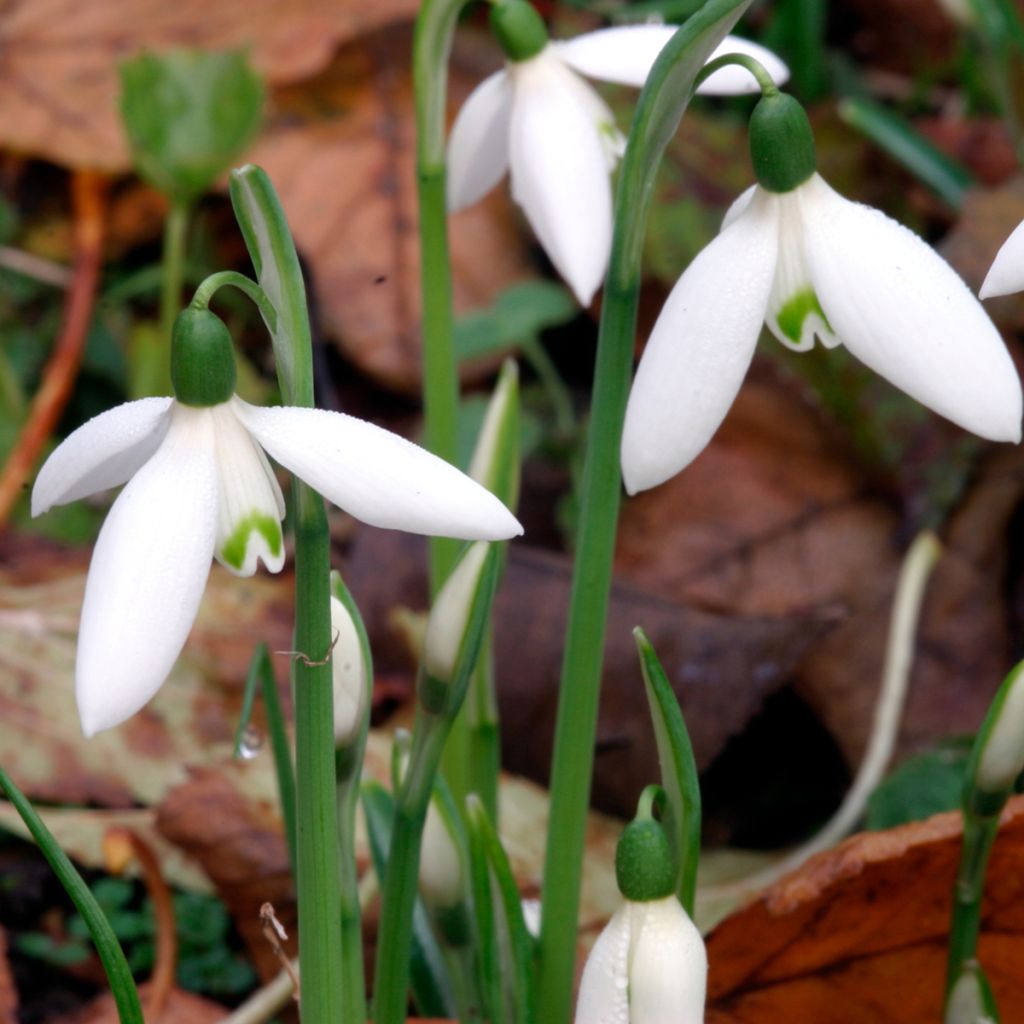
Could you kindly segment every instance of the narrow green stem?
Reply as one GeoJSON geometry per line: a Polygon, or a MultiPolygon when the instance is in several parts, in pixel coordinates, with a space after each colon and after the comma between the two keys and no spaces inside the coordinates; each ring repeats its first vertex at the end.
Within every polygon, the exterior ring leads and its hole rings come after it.
{"type": "Polygon", "coordinates": [[[556,431],[562,439],[571,438],[576,430],[576,425],[572,397],[546,350],[535,336],[520,343],[520,350],[536,375],[550,402],[555,416],[556,431]]]}
{"type": "Polygon", "coordinates": [[[561,1024],[570,1018],[582,866],[602,666],[605,624],[612,574],[612,560],[620,497],[619,447],[630,380],[643,238],[656,169],[690,99],[700,68],[753,0],[709,0],[671,39],[657,60],[639,99],[616,191],[614,240],[603,301],[581,497],[575,562],[556,723],[539,950],[539,1019],[548,1024],[561,1024]]]}
{"type": "Polygon", "coordinates": [[[777,94],[780,90],[774,80],[761,63],[749,55],[736,53],[727,53],[705,64],[695,79],[693,87],[695,90],[714,73],[723,67],[733,65],[746,69],[754,78],[764,97],[777,94]]]}
{"type": "Polygon", "coordinates": [[[295,574],[296,604],[295,643],[294,681],[297,791],[296,803],[298,868],[298,918],[302,989],[301,1003],[303,1024],[335,1024],[343,1020],[341,989],[337,977],[342,960],[341,935],[338,925],[341,912],[334,757],[332,673],[329,657],[331,641],[329,598],[329,540],[326,515],[321,497],[296,478],[292,478],[295,516],[295,574]]]}
{"type": "Polygon", "coordinates": [[[197,308],[206,308],[215,294],[221,287],[230,286],[239,290],[249,297],[259,309],[272,334],[277,328],[277,310],[262,288],[249,277],[234,271],[222,271],[210,275],[200,284],[193,297],[191,305],[197,308]]]}
{"type": "MultiPolygon", "coordinates": [[[[468,768],[468,792],[476,793],[492,821],[498,821],[498,778],[500,770],[500,732],[497,703],[493,642],[493,625],[489,622],[485,631],[480,654],[471,682],[466,702],[466,718],[468,726],[467,764],[468,768]]],[[[460,806],[464,806],[466,793],[456,799],[460,806]]]]}
{"type": "Polygon", "coordinates": [[[413,929],[413,913],[418,890],[418,868],[423,829],[434,781],[449,728],[449,720],[423,714],[418,719],[406,774],[397,798],[387,869],[383,887],[374,986],[373,1018],[376,1024],[405,1024],[409,985],[409,951],[413,929]]]}
{"type": "Polygon", "coordinates": [[[953,895],[953,904],[947,963],[947,998],[967,962],[976,959],[978,935],[979,935],[985,874],[989,857],[999,826],[999,814],[981,817],[966,809],[964,816],[963,845],[960,864],[953,895]]]}
{"type": "Polygon", "coordinates": [[[359,772],[350,773],[345,782],[338,784],[339,853],[340,857],[341,934],[342,951],[341,980],[342,1019],[348,1024],[364,1024],[366,1016],[365,978],[362,945],[362,923],[358,884],[358,871],[355,852],[356,811],[359,797],[359,772]]]}
{"type": "Polygon", "coordinates": [[[188,222],[191,208],[185,200],[176,199],[171,202],[164,228],[162,263],[162,276],[160,306],[160,344],[169,348],[174,321],[181,307],[185,265],[188,222]]]}
{"type": "MultiPolygon", "coordinates": [[[[447,230],[445,146],[445,112],[448,62],[457,16],[465,0],[424,0],[417,18],[413,46],[413,71],[417,132],[417,171],[420,232],[422,313],[423,389],[426,443],[430,450],[453,464],[457,459],[458,372],[454,349],[454,325],[450,259],[447,230]]],[[[436,593],[454,565],[459,546],[448,538],[432,538],[430,544],[431,593],[436,593]]]]}

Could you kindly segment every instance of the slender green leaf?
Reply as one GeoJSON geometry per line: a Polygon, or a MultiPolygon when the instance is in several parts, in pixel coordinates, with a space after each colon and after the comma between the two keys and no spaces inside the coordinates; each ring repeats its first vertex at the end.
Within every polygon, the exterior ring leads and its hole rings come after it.
{"type": "Polygon", "coordinates": [[[868,98],[856,97],[843,100],[839,105],[840,116],[847,123],[859,130],[955,209],[960,209],[967,191],[973,184],[972,176],[966,168],[940,151],[905,120],[868,98]]]}
{"type": "Polygon", "coordinates": [[[4,770],[0,767],[0,788],[16,809],[87,926],[91,935],[111,987],[121,1024],[144,1024],[142,1011],[135,983],[119,942],[97,901],[87,885],[25,796],[19,790],[4,770]]]}
{"type": "MultiPolygon", "coordinates": [[[[410,955],[409,978],[417,1011],[424,1017],[453,1018],[456,1012],[456,1001],[443,956],[431,929],[425,909],[418,899],[413,916],[413,936],[410,955]]],[[[373,863],[382,888],[387,870],[387,859],[394,817],[394,802],[391,794],[378,783],[370,781],[362,785],[362,800],[373,863]]]]}
{"type": "Polygon", "coordinates": [[[675,694],[655,651],[640,627],[634,630],[656,741],[664,791],[667,801],[664,825],[677,862],[678,879],[677,890],[680,901],[688,914],[693,915],[696,889],[696,880],[700,851],[701,821],[701,799],[697,769],[687,728],[675,694]]]}

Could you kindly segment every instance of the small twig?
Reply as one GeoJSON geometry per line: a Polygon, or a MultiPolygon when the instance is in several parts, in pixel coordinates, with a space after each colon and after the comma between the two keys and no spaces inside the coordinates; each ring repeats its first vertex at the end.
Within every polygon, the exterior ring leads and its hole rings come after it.
{"type": "Polygon", "coordinates": [[[258,990],[230,1014],[221,1020],[218,1024],[263,1024],[284,1008],[297,990],[297,981],[299,968],[298,960],[289,961],[284,969],[270,982],[258,990]]]}
{"type": "Polygon", "coordinates": [[[107,178],[94,172],[76,171],[72,178],[75,239],[75,252],[72,281],[66,296],[61,329],[24,425],[0,474],[0,528],[6,522],[46,442],[57,423],[70,395],[81,361],[96,295],[102,260],[102,239],[106,206],[107,178]]]}
{"type": "Polygon", "coordinates": [[[71,284],[74,275],[72,269],[64,265],[29,252],[9,246],[0,246],[0,267],[55,287],[66,288],[71,284]]]}
{"type": "Polygon", "coordinates": [[[119,875],[133,858],[138,862],[149,897],[154,908],[156,931],[156,952],[150,987],[146,1000],[146,1016],[152,1022],[158,1021],[164,1010],[175,982],[177,955],[176,923],[171,892],[162,874],[158,859],[148,844],[136,833],[126,828],[115,827],[108,830],[104,836],[103,847],[108,870],[119,875]]]}
{"type": "Polygon", "coordinates": [[[334,649],[339,639],[340,633],[336,630],[324,658],[320,660],[312,660],[304,652],[291,650],[285,650],[275,651],[274,653],[280,655],[288,656],[295,660],[300,660],[308,667],[313,667],[322,666],[328,664],[331,659],[334,649]]]}
{"type": "Polygon", "coordinates": [[[299,978],[281,944],[282,941],[286,941],[288,937],[284,928],[276,916],[273,905],[266,901],[260,908],[260,919],[263,933],[274,954],[291,980],[293,988],[293,997],[296,1003],[300,1003],[300,991],[299,978]]]}

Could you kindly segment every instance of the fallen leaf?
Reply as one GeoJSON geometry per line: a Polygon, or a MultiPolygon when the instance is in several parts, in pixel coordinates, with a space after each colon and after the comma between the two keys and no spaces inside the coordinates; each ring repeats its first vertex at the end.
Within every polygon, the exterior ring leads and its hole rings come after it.
{"type": "MultiPolygon", "coordinates": [[[[394,389],[417,392],[421,375],[418,211],[414,157],[415,133],[411,76],[411,32],[403,27],[376,32],[345,48],[319,77],[298,87],[277,91],[270,127],[251,154],[252,161],[262,166],[273,179],[301,253],[311,266],[322,325],[351,361],[373,378],[394,389]]],[[[505,188],[449,220],[455,308],[459,312],[490,306],[504,286],[532,275],[505,188]]],[[[454,110],[480,78],[459,62],[457,51],[450,73],[451,106],[454,110]]]]}
{"type": "MultiPolygon", "coordinates": [[[[217,1024],[231,1012],[225,1007],[201,996],[176,988],[169,992],[163,1009],[157,1016],[146,1012],[146,1024],[217,1024]]],[[[118,1024],[120,1019],[113,997],[110,993],[104,993],[82,1009],[56,1019],[52,1024],[118,1024]]],[[[144,1011],[148,1010],[146,1001],[150,986],[148,982],[138,987],[144,1011]]]]}
{"type": "Polygon", "coordinates": [[[244,0],[212,6],[204,0],[179,0],[171,5],[160,0],[98,0],[84,5],[60,0],[10,0],[0,15],[5,58],[0,73],[0,107],[6,112],[0,131],[0,146],[68,166],[111,171],[129,171],[131,164],[118,117],[118,62],[141,51],[185,46],[212,50],[248,48],[255,68],[272,84],[296,83],[317,73],[327,65],[336,47],[384,24],[411,17],[419,7],[415,0],[381,0],[372,4],[338,3],[334,0],[244,0]]]}
{"type": "MultiPolygon", "coordinates": [[[[950,901],[960,851],[962,828],[960,815],[952,812],[885,832],[863,833],[812,859],[720,924],[709,936],[708,1024],[770,1024],[812,1020],[816,1024],[862,1024],[866,1021],[897,1020],[910,1024],[941,1020],[950,901]]],[[[988,868],[979,955],[1005,1021],[1019,1020],[1024,1012],[1024,982],[1019,967],[1024,941],[1024,800],[1018,796],[1008,804],[988,868]]]]}

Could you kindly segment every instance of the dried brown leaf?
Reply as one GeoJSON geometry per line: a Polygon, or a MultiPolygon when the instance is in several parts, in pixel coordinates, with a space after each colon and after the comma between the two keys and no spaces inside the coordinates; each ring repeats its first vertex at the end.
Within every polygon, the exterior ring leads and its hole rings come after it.
{"type": "MultiPolygon", "coordinates": [[[[719,925],[709,937],[708,1024],[790,1024],[794,1021],[813,1021],[817,1024],[862,1024],[866,1021],[900,1020],[906,1024],[925,1024],[941,1019],[950,900],[960,849],[961,817],[954,812],[885,832],[861,834],[814,858],[719,925]]],[[[1019,1020],[1024,1012],[1024,982],[1019,969],[1024,940],[1024,800],[1018,796],[1009,805],[989,864],[979,953],[1005,1020],[1019,1020]]]]}
{"type": "Polygon", "coordinates": [[[119,88],[117,63],[141,51],[184,46],[212,50],[247,48],[255,66],[273,85],[297,82],[316,74],[327,65],[336,47],[384,24],[411,17],[419,5],[413,0],[378,0],[370,5],[330,0],[223,0],[213,5],[203,0],[95,0],[87,4],[70,0],[10,0],[0,12],[0,33],[5,58],[0,66],[0,106],[5,115],[0,126],[0,146],[69,166],[123,172],[131,166],[117,111],[119,88]]]}
{"type": "MultiPolygon", "coordinates": [[[[343,49],[327,70],[312,82],[277,92],[271,125],[250,156],[271,175],[300,250],[310,264],[316,286],[321,323],[347,357],[373,378],[397,390],[416,391],[420,378],[420,323],[418,214],[414,157],[415,132],[410,67],[412,34],[404,27],[374,33],[343,49]]],[[[504,188],[449,221],[456,311],[489,306],[503,287],[532,273],[504,188]]],[[[454,110],[480,78],[455,60],[450,70],[451,105],[454,110]]]]}
{"type": "MultiPolygon", "coordinates": [[[[210,1000],[181,989],[172,989],[167,995],[166,1002],[161,1012],[155,1016],[147,1012],[146,1017],[147,1024],[216,1024],[224,1019],[230,1011],[225,1007],[210,1000]]],[[[55,1020],[52,1024],[118,1024],[120,1018],[112,994],[105,993],[83,1008],[55,1020]]],[[[150,985],[146,983],[138,987],[144,1010],[150,985]]]]}

